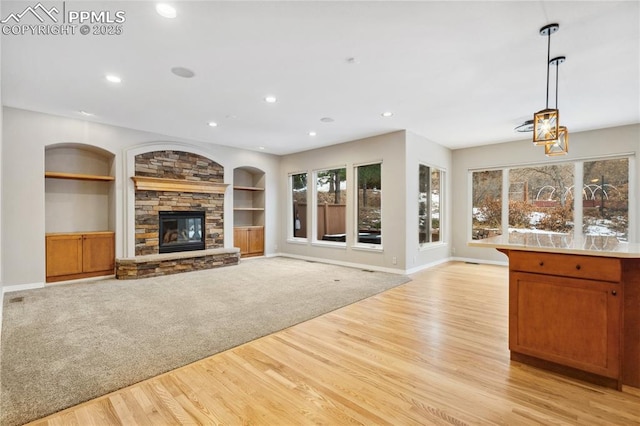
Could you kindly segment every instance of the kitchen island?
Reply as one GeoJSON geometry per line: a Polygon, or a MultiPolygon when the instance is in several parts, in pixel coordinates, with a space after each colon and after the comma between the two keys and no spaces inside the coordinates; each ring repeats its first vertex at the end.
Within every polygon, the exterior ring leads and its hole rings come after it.
{"type": "Polygon", "coordinates": [[[618,389],[624,385],[640,387],[640,245],[620,242],[614,237],[602,236],[575,237],[569,234],[513,233],[506,235],[468,242],[468,246],[495,248],[509,257],[509,346],[512,360],[557,372],[618,389]]]}

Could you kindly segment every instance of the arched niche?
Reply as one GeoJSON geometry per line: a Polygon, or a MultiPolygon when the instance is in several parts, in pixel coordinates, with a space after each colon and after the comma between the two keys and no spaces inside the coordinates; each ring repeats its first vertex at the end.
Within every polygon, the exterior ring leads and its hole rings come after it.
{"type": "Polygon", "coordinates": [[[114,200],[114,161],[115,155],[107,150],[91,145],[75,143],[60,143],[45,147],[45,233],[52,233],[106,231],[115,229],[114,200]]]}

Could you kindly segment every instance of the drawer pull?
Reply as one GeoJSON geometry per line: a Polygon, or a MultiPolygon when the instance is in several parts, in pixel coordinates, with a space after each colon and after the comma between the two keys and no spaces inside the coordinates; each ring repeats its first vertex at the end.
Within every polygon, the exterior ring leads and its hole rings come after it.
{"type": "Polygon", "coordinates": [[[541,260],[539,263],[539,267],[540,265],[542,267],[544,264],[543,260],[542,262],[541,260]]]}
{"type": "Polygon", "coordinates": [[[579,270],[581,269],[581,267],[578,263],[578,265],[576,265],[576,269],[579,270]]]}
{"type": "Polygon", "coordinates": [[[614,297],[615,296],[617,295],[617,291],[616,290],[612,290],[611,293],[614,297]]]}

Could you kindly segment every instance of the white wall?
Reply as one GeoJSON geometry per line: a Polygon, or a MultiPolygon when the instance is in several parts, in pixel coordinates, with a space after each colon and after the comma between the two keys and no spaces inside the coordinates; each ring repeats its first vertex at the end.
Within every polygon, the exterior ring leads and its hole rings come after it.
{"type": "MultiPolygon", "coordinates": [[[[116,257],[128,255],[127,243],[132,237],[128,218],[133,217],[134,206],[131,202],[133,191],[133,169],[129,166],[128,161],[132,153],[150,151],[160,147],[201,153],[225,167],[225,183],[232,185],[233,169],[240,166],[252,166],[265,170],[267,177],[266,186],[271,189],[265,193],[267,207],[265,237],[266,254],[273,253],[279,231],[278,178],[278,157],[271,155],[181,139],[140,131],[10,108],[4,108],[3,149],[1,177],[3,204],[1,233],[2,237],[2,281],[5,286],[27,285],[32,286],[42,285],[45,278],[45,205],[44,152],[46,146],[64,143],[76,143],[92,145],[115,154],[113,172],[116,178],[113,188],[115,218],[113,228],[116,233],[116,257]]],[[[233,227],[232,192],[228,187],[225,197],[225,246],[232,247],[233,227]]]]}
{"type": "Polygon", "coordinates": [[[451,215],[451,207],[452,191],[456,189],[451,186],[452,158],[451,150],[416,134],[406,131],[406,159],[405,164],[407,200],[406,207],[406,262],[405,269],[412,271],[440,261],[449,257],[452,238],[451,215]],[[419,180],[419,164],[443,170],[445,175],[441,204],[442,241],[438,243],[429,243],[420,247],[418,232],[418,202],[419,180]]]}
{"type": "Polygon", "coordinates": [[[640,124],[570,134],[568,155],[550,158],[545,157],[543,147],[533,145],[529,139],[525,140],[457,150],[453,150],[453,174],[452,178],[453,214],[453,247],[456,257],[502,262],[506,262],[506,256],[494,250],[467,246],[470,235],[470,215],[471,189],[469,183],[469,170],[487,168],[540,164],[546,164],[627,154],[635,154],[635,160],[630,161],[630,182],[635,182],[635,192],[630,188],[629,198],[630,208],[630,219],[635,221],[629,235],[630,241],[638,242],[638,225],[640,225],[640,207],[637,192],[640,187],[640,178],[637,172],[637,156],[640,149],[640,124]]]}
{"type": "MultiPolygon", "coordinates": [[[[2,174],[3,152],[3,112],[1,107],[2,105],[2,76],[0,71],[0,331],[2,326],[3,289],[4,283],[2,279],[2,224],[3,220],[2,209],[2,174]]],[[[2,37],[0,37],[0,70],[2,69],[1,58],[1,41],[2,37]]],[[[2,6],[0,1],[0,17],[1,15],[2,6]]]]}
{"type": "Polygon", "coordinates": [[[289,155],[282,157],[279,183],[281,190],[280,202],[284,213],[280,220],[280,226],[283,230],[280,241],[280,252],[289,255],[321,259],[348,264],[367,265],[371,268],[404,271],[406,262],[404,235],[406,228],[406,220],[403,207],[406,201],[404,165],[405,159],[405,131],[400,131],[289,155]],[[311,210],[313,193],[311,184],[314,171],[341,167],[346,167],[347,175],[347,247],[338,247],[312,242],[313,227],[311,210]],[[354,165],[382,161],[382,242],[383,250],[364,250],[351,247],[355,234],[355,210],[354,165]],[[288,241],[285,233],[290,227],[290,205],[288,182],[288,174],[308,172],[308,189],[307,193],[309,210],[307,227],[309,240],[305,243],[288,241]],[[397,263],[392,262],[395,256],[397,263]]]}

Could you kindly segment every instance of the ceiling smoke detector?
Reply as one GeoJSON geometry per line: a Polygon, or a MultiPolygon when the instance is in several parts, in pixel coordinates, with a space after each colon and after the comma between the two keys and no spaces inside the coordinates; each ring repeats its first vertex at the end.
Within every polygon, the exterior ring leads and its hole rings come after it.
{"type": "Polygon", "coordinates": [[[195,76],[195,75],[194,71],[184,67],[175,67],[171,68],[171,71],[174,75],[185,78],[191,78],[195,76]]]}

